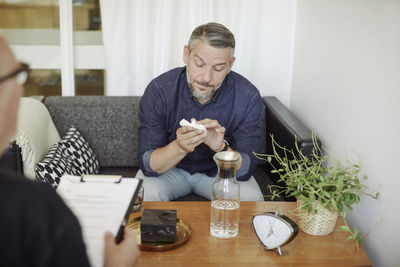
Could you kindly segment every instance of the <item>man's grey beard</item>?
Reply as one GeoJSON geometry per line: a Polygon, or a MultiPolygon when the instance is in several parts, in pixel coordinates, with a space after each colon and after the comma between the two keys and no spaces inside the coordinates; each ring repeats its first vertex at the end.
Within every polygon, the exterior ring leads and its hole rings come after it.
{"type": "Polygon", "coordinates": [[[193,97],[197,99],[199,101],[206,99],[213,95],[219,88],[222,85],[220,84],[215,88],[213,90],[206,94],[197,93],[194,86],[193,87],[193,83],[190,82],[189,77],[188,69],[186,69],[187,83],[188,81],[189,88],[193,97]]]}
{"type": "Polygon", "coordinates": [[[191,92],[193,96],[193,97],[200,101],[208,98],[214,94],[219,88],[219,86],[206,94],[202,94],[197,92],[194,87],[192,83],[189,83],[189,87],[191,92]]]}

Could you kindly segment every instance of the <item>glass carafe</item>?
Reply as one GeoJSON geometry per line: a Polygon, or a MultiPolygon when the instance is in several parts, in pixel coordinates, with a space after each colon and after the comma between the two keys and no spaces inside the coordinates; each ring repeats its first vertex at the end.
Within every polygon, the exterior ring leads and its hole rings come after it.
{"type": "Polygon", "coordinates": [[[210,230],[211,235],[221,238],[229,238],[237,236],[239,228],[239,218],[240,196],[240,192],[239,185],[236,178],[236,172],[241,167],[242,159],[240,153],[233,151],[226,151],[222,152],[218,152],[213,156],[218,168],[218,173],[213,185],[211,201],[211,207],[210,230]]]}

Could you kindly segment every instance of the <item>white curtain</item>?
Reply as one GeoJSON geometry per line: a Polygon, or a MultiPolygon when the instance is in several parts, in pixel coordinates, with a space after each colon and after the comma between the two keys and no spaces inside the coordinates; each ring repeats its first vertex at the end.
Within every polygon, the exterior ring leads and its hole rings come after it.
{"type": "Polygon", "coordinates": [[[246,77],[256,85],[263,95],[277,95],[282,101],[287,102],[290,89],[296,1],[292,0],[100,0],[101,9],[104,45],[106,56],[107,80],[107,95],[142,95],[148,83],[155,77],[168,70],[184,64],[182,59],[183,49],[189,38],[191,33],[196,26],[212,21],[222,23],[232,31],[236,39],[236,61],[233,69],[246,77]]]}

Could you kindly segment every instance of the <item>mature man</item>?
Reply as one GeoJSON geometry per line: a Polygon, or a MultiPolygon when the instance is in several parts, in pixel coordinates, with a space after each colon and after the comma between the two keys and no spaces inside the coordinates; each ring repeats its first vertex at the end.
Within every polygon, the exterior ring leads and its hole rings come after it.
{"type": "Polygon", "coordinates": [[[209,23],[198,27],[193,32],[188,43],[184,48],[183,58],[186,66],[168,71],[153,80],[148,86],[141,100],[139,117],[140,121],[138,158],[141,171],[136,175],[144,180],[145,194],[144,199],[167,201],[179,198],[192,192],[210,199],[217,168],[212,156],[217,152],[228,150],[240,151],[242,158],[242,165],[237,174],[239,182],[241,200],[262,201],[263,197],[260,189],[252,175],[257,163],[251,152],[257,150],[260,139],[263,105],[258,89],[245,78],[231,70],[235,59],[234,55],[235,41],[233,34],[223,25],[216,23],[209,23]],[[206,132],[187,126],[179,126],[181,119],[191,120],[205,126],[206,132]]]}
{"type": "MultiPolygon", "coordinates": [[[[57,194],[48,184],[30,181],[22,177],[0,170],[0,236],[1,266],[90,266],[86,253],[86,249],[82,239],[81,228],[76,218],[57,194]]],[[[29,69],[27,65],[18,63],[4,40],[0,34],[0,155],[3,151],[15,132],[19,99],[23,90],[22,86],[26,81],[29,69]]],[[[135,240],[135,235],[132,230],[126,229],[124,239],[118,246],[110,232],[105,235],[105,266],[135,266],[139,251],[135,240]]]]}

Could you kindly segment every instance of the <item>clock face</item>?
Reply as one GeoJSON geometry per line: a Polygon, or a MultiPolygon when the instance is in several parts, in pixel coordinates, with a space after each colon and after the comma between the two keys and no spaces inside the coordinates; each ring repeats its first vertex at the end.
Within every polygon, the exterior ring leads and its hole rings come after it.
{"type": "Polygon", "coordinates": [[[294,238],[298,231],[297,225],[291,220],[287,216],[275,215],[275,213],[263,213],[265,214],[260,214],[253,217],[253,227],[260,241],[266,249],[274,249],[278,247],[282,246],[294,238]]]}

